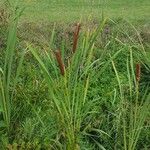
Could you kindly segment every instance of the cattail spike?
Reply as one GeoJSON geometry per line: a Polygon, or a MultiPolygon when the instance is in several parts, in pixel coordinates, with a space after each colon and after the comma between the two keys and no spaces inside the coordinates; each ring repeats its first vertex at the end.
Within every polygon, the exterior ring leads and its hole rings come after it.
{"type": "Polygon", "coordinates": [[[81,27],[80,23],[78,23],[76,29],[74,33],[73,46],[72,52],[75,53],[77,46],[79,34],[80,30],[80,25],[81,27]]]}
{"type": "Polygon", "coordinates": [[[61,74],[64,76],[65,72],[65,66],[62,60],[62,58],[60,50],[58,50],[54,52],[55,54],[56,59],[58,63],[61,74]]]}
{"type": "Polygon", "coordinates": [[[137,63],[136,66],[136,81],[139,82],[140,81],[141,73],[141,67],[139,63],[137,63]]]}

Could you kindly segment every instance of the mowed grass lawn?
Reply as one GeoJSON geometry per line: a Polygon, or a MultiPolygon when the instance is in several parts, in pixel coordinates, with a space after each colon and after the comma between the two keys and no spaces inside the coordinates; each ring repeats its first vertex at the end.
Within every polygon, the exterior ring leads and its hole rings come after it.
{"type": "MultiPolygon", "coordinates": [[[[149,23],[150,21],[150,0],[22,0],[20,4],[20,5],[25,6],[25,9],[24,14],[22,18],[23,20],[41,22],[41,21],[60,22],[69,22],[76,21],[82,18],[82,20],[86,20],[88,16],[88,18],[96,19],[100,19],[102,17],[102,13],[103,11],[105,17],[108,17],[112,19],[117,19],[122,18],[128,20],[132,22],[144,22],[149,23]]],[[[15,0],[11,0],[12,2],[15,0]]]]}

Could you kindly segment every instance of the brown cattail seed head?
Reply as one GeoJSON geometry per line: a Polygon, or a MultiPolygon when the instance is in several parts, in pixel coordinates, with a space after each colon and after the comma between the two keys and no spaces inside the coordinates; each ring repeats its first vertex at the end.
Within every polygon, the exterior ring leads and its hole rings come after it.
{"type": "Polygon", "coordinates": [[[79,22],[76,27],[76,29],[74,33],[73,44],[73,50],[72,48],[73,53],[75,53],[77,46],[79,34],[81,25],[80,24],[79,22]]]}
{"type": "Polygon", "coordinates": [[[139,63],[137,63],[136,66],[136,81],[139,82],[140,81],[141,73],[141,67],[139,63]]]}
{"type": "Polygon", "coordinates": [[[65,66],[63,62],[60,50],[58,50],[54,52],[55,54],[56,59],[58,63],[61,74],[64,76],[65,72],[65,66]]]}

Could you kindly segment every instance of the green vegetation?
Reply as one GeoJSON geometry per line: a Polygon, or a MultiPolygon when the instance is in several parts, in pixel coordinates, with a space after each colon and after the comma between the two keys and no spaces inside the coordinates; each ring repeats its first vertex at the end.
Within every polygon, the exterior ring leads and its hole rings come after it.
{"type": "MultiPolygon", "coordinates": [[[[132,21],[132,22],[143,21],[149,22],[148,18],[150,18],[150,14],[149,11],[150,9],[149,0],[123,0],[125,1],[119,0],[68,0],[43,0],[45,1],[37,0],[21,0],[21,6],[25,6],[27,8],[26,9],[24,13],[23,21],[34,21],[38,22],[47,21],[54,22],[52,21],[62,22],[66,22],[77,21],[81,18],[86,21],[86,17],[92,16],[90,18],[99,19],[101,18],[102,11],[104,13],[105,17],[114,18],[123,18],[132,21]]],[[[13,2],[15,0],[9,0],[13,2]]]]}
{"type": "Polygon", "coordinates": [[[149,28],[136,28],[129,22],[122,19],[123,18],[140,24],[141,19],[147,26],[148,6],[148,0],[139,1],[135,0],[131,2],[128,0],[121,2],[121,0],[111,1],[105,1],[71,0],[42,1],[38,0],[26,0],[22,1],[18,4],[11,0],[0,8],[0,150],[70,150],[146,150],[150,149],[150,79],[150,61],[149,28]],[[128,14],[120,13],[125,6],[127,8],[128,14]],[[76,20],[80,20],[78,24],[73,24],[76,20]],[[110,17],[114,19],[108,19],[105,15],[110,17]],[[84,16],[80,21],[81,14],[84,16]],[[97,4],[102,2],[102,6],[97,4]],[[95,16],[91,15],[91,10],[95,16]],[[134,18],[135,12],[137,18],[134,18]],[[88,17],[88,21],[84,20],[88,17]],[[66,25],[68,21],[70,25],[66,25]]]}

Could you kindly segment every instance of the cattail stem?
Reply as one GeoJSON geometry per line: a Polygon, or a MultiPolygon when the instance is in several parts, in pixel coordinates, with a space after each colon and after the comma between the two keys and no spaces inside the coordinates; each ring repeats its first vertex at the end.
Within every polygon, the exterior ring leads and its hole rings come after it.
{"type": "Polygon", "coordinates": [[[64,76],[65,72],[65,66],[62,60],[62,58],[60,50],[58,50],[54,52],[55,54],[56,59],[58,63],[61,74],[64,76]]]}
{"type": "Polygon", "coordinates": [[[139,83],[141,75],[141,67],[139,63],[137,63],[136,66],[136,81],[139,83]]]}
{"type": "Polygon", "coordinates": [[[75,53],[77,46],[79,34],[80,28],[80,23],[78,23],[76,29],[74,33],[73,46],[72,52],[75,53]]]}

